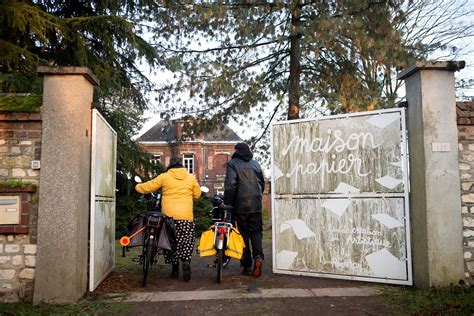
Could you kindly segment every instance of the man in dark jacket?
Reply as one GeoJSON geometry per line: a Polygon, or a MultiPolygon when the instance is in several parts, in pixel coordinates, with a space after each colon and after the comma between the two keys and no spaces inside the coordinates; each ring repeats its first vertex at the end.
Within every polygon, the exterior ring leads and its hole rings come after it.
{"type": "Polygon", "coordinates": [[[252,275],[256,278],[260,276],[264,257],[262,243],[262,195],[264,188],[264,180],[262,170],[258,162],[252,159],[253,155],[248,145],[244,143],[240,143],[235,146],[236,150],[231,159],[227,164],[227,169],[224,190],[225,205],[233,205],[233,216],[237,226],[243,237],[245,244],[244,252],[241,261],[241,266],[243,266],[243,274],[252,275]],[[252,272],[252,262],[255,264],[252,272]]]}

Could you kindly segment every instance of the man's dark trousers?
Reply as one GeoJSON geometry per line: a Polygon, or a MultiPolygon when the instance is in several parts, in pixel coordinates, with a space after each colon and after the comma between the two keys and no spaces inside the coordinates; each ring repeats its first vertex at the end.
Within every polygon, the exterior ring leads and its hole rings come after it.
{"type": "Polygon", "coordinates": [[[238,229],[242,236],[244,240],[245,246],[243,255],[241,259],[241,265],[245,268],[250,268],[253,262],[252,257],[255,258],[259,257],[264,259],[263,249],[262,244],[262,212],[255,212],[253,213],[238,213],[234,214],[234,218],[237,224],[238,229]]]}

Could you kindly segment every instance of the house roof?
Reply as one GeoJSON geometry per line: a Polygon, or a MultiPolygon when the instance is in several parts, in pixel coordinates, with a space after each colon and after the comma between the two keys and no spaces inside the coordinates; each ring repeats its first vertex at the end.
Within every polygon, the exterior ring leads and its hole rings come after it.
{"type": "MultiPolygon", "coordinates": [[[[177,139],[175,130],[174,125],[164,120],[160,121],[141,136],[138,139],[139,142],[168,142],[177,139]]],[[[213,130],[204,134],[204,141],[211,142],[216,141],[239,142],[243,140],[230,128],[226,124],[222,124],[218,126],[213,130]]],[[[177,123],[174,120],[173,123],[177,123]]]]}

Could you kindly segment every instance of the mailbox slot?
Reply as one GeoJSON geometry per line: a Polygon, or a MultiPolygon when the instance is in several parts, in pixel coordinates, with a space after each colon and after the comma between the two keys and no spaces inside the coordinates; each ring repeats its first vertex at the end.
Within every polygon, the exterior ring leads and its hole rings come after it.
{"type": "Polygon", "coordinates": [[[20,224],[20,216],[21,212],[20,205],[20,196],[0,196],[0,225],[11,224],[20,224]]]}

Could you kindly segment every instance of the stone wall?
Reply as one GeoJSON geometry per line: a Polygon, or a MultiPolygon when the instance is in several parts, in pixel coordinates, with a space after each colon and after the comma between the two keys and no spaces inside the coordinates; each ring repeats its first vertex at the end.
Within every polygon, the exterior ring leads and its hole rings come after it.
{"type": "Polygon", "coordinates": [[[21,219],[19,225],[0,225],[0,302],[32,301],[33,295],[36,260],[38,197],[36,187],[39,182],[39,170],[32,170],[31,165],[31,160],[40,160],[41,152],[41,117],[39,113],[16,113],[14,114],[0,114],[0,181],[10,179],[22,180],[31,184],[20,188],[13,188],[0,185],[0,195],[6,196],[19,195],[21,202],[21,219]]]}
{"type": "Polygon", "coordinates": [[[459,137],[459,164],[461,184],[461,188],[463,231],[463,243],[465,266],[465,275],[472,285],[474,282],[474,176],[473,172],[474,168],[474,102],[457,102],[457,117],[459,137]]]}

